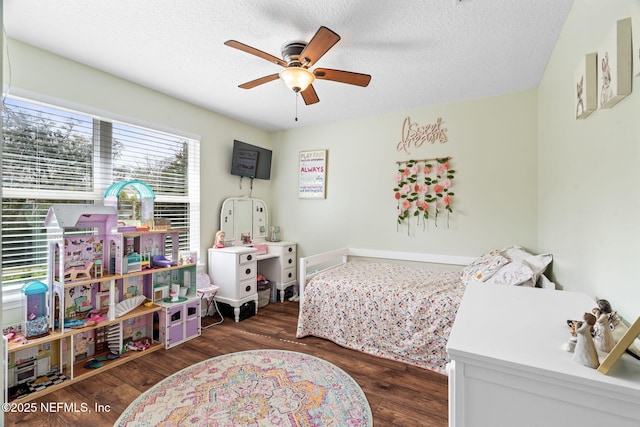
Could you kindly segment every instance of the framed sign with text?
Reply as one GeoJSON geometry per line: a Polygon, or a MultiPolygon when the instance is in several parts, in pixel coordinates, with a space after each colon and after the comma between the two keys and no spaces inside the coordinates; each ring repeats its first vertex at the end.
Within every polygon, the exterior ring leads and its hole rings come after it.
{"type": "Polygon", "coordinates": [[[308,151],[300,152],[299,159],[299,167],[298,171],[299,177],[299,198],[320,199],[324,199],[326,191],[326,177],[327,155],[327,150],[317,150],[313,151],[308,151]]]}

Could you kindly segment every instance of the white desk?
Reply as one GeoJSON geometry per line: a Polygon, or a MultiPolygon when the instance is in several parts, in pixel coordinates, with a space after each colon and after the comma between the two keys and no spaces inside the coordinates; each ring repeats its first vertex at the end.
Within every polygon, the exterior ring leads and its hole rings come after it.
{"type": "Polygon", "coordinates": [[[280,301],[284,301],[284,294],[286,288],[297,283],[297,269],[296,244],[289,242],[264,242],[267,247],[267,253],[258,255],[255,248],[247,246],[240,246],[208,249],[208,273],[212,283],[220,288],[215,296],[215,300],[234,307],[235,320],[239,322],[240,307],[251,300],[255,302],[255,313],[258,313],[258,299],[256,277],[257,273],[260,273],[271,282],[274,293],[273,299],[275,300],[279,290],[280,301]]]}
{"type": "MultiPolygon", "coordinates": [[[[587,294],[573,292],[502,286],[492,286],[482,283],[470,283],[467,288],[448,341],[447,350],[452,361],[449,366],[449,426],[468,426],[610,426],[623,427],[640,426],[640,362],[625,354],[606,375],[572,361],[573,354],[560,349],[570,336],[566,319],[578,319],[597,305],[587,294]]],[[[600,354],[601,363],[606,354],[600,354]]]]}

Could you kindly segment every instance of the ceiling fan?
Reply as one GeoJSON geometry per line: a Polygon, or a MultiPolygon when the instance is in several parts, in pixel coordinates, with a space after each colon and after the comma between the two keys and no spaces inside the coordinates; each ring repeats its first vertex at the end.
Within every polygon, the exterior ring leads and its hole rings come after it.
{"type": "Polygon", "coordinates": [[[368,85],[371,79],[371,75],[333,69],[317,68],[312,71],[308,69],[315,64],[322,56],[340,40],[340,36],[328,28],[321,26],[309,43],[301,42],[294,42],[286,44],[282,49],[282,59],[242,43],[235,40],[228,40],[224,44],[230,47],[238,49],[284,67],[281,72],[265,76],[239,85],[242,89],[250,89],[279,78],[283,80],[287,86],[295,92],[301,94],[306,105],[317,103],[319,99],[312,84],[315,79],[334,81],[364,87],[368,85]]]}

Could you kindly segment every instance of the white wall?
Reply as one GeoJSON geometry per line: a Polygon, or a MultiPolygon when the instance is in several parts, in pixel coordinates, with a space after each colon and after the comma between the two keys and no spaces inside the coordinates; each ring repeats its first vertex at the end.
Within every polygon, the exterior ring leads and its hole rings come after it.
{"type": "Polygon", "coordinates": [[[556,281],[566,289],[584,291],[593,296],[607,299],[627,320],[634,321],[640,314],[640,288],[638,284],[637,263],[640,258],[640,229],[639,225],[640,203],[640,100],[639,77],[634,77],[632,94],[610,109],[596,111],[584,120],[574,120],[575,103],[574,73],[583,54],[596,51],[618,19],[631,17],[635,39],[636,72],[640,71],[637,59],[640,36],[640,3],[636,0],[576,0],[549,63],[539,90],[539,249],[554,252],[553,274],[556,281]]]}
{"type": "Polygon", "coordinates": [[[271,206],[272,223],[282,226],[283,239],[298,242],[301,256],[345,246],[476,256],[491,249],[516,244],[537,250],[537,95],[535,90],[515,94],[448,105],[430,107],[284,132],[275,135],[278,160],[272,189],[276,202],[271,206]],[[410,235],[404,227],[398,232],[393,178],[397,170],[396,161],[452,156],[451,167],[457,171],[451,190],[455,193],[449,229],[442,218],[436,228],[432,220],[426,232],[420,226],[410,235]],[[328,149],[327,196],[325,200],[299,199],[297,191],[299,151],[328,149]],[[442,144],[425,144],[411,151],[410,155],[397,151],[404,119],[408,116],[419,125],[427,125],[442,117],[449,141],[442,144]]]}

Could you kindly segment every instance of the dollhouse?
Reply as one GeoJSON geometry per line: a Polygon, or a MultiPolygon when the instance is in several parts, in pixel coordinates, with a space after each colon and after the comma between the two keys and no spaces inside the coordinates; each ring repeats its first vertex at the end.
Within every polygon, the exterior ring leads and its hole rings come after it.
{"type": "Polygon", "coordinates": [[[7,355],[8,399],[30,400],[61,386],[95,374],[100,369],[108,369],[156,350],[173,346],[200,335],[200,300],[196,294],[196,261],[179,263],[179,233],[187,230],[166,228],[153,230],[153,191],[141,181],[127,181],[114,184],[105,191],[105,205],[77,204],[55,204],[50,206],[44,225],[47,231],[47,282],[29,281],[23,287],[24,322],[10,342],[7,355]],[[119,212],[117,200],[119,193],[131,185],[142,199],[134,214],[119,212]],[[179,288],[182,296],[178,302],[172,302],[165,290],[172,287],[179,288]],[[43,377],[58,379],[53,389],[41,389],[43,377]],[[153,264],[154,256],[171,261],[168,265],[153,264]]]}

